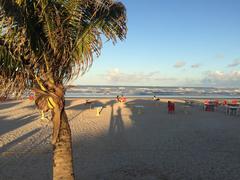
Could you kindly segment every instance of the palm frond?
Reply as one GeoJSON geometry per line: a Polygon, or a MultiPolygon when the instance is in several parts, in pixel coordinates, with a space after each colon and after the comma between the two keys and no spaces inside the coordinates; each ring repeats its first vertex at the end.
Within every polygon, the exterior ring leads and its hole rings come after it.
{"type": "Polygon", "coordinates": [[[82,67],[81,71],[84,73],[89,67],[85,65],[89,64],[91,67],[93,54],[99,56],[101,51],[102,45],[101,35],[103,34],[108,39],[113,41],[113,43],[116,43],[117,39],[124,40],[126,37],[127,30],[126,19],[126,10],[123,4],[119,2],[107,1],[88,1],[87,5],[83,6],[75,7],[72,15],[71,22],[72,26],[76,25],[75,29],[73,28],[75,33],[78,32],[75,39],[73,48],[74,52],[74,57],[78,63],[82,63],[81,59],[85,62],[91,62],[89,63],[85,63],[82,67]],[[95,38],[88,38],[92,36],[95,36],[95,38]],[[81,53],[83,54],[80,57],[79,54],[81,53]],[[81,14],[81,17],[76,15],[81,14]],[[76,26],[80,24],[82,26],[76,26]],[[89,41],[85,41],[86,38],[89,41]],[[91,49],[91,51],[88,50],[91,49]]]}
{"type": "Polygon", "coordinates": [[[30,78],[24,68],[21,62],[13,58],[13,57],[6,47],[2,46],[0,46],[0,66],[1,72],[0,70],[1,84],[3,86],[0,90],[0,96],[1,96],[7,92],[10,94],[14,93],[17,96],[22,94],[24,90],[30,87],[31,83],[28,82],[30,82],[30,78]]]}
{"type": "Polygon", "coordinates": [[[3,87],[7,88],[9,93],[15,91],[22,92],[25,88],[34,87],[41,89],[41,85],[48,84],[45,88],[49,91],[52,91],[49,82],[57,84],[65,84],[77,76],[86,72],[91,66],[95,56],[99,56],[102,48],[102,37],[104,36],[115,44],[118,40],[125,40],[127,31],[126,18],[126,9],[122,3],[111,0],[38,0],[34,1],[22,0],[0,0],[0,65],[3,70],[0,74],[0,80],[3,87]]]}
{"type": "Polygon", "coordinates": [[[0,3],[0,8],[1,6],[0,10],[1,14],[2,14],[4,10],[4,14],[5,13],[7,17],[11,17],[15,19],[15,21],[17,21],[19,25],[22,25],[24,22],[24,18],[22,10],[18,3],[17,3],[13,0],[1,0],[0,3]]]}

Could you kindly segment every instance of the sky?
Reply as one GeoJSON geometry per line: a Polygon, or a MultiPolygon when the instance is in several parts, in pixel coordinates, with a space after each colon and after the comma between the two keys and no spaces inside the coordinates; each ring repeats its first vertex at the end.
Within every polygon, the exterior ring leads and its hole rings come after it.
{"type": "Polygon", "coordinates": [[[88,72],[82,76],[78,78],[72,83],[82,85],[102,85],[161,86],[220,87],[240,87],[240,5],[240,0],[137,0],[122,0],[127,9],[128,27],[127,39],[114,45],[110,41],[104,42],[102,51],[100,57],[94,59],[94,63],[88,72]]]}

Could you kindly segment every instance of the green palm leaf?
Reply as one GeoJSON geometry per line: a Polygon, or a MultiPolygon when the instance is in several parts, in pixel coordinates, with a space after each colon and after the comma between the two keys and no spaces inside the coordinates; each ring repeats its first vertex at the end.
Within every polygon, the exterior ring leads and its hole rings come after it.
{"type": "Polygon", "coordinates": [[[65,84],[80,74],[84,74],[92,65],[94,55],[99,56],[102,48],[102,37],[104,36],[109,40],[116,44],[117,39],[124,40],[127,32],[126,21],[126,9],[122,3],[109,0],[38,0],[34,1],[20,0],[4,0],[0,2],[0,21],[2,25],[0,32],[0,45],[6,49],[0,52],[2,67],[6,69],[4,78],[9,79],[14,78],[19,72],[9,72],[8,65],[6,68],[6,62],[12,66],[16,66],[24,72],[21,76],[30,79],[25,86],[15,86],[15,91],[20,91],[21,88],[34,87],[42,88],[39,82],[43,84],[48,81],[65,84]],[[37,76],[40,80],[36,80],[37,76]]]}

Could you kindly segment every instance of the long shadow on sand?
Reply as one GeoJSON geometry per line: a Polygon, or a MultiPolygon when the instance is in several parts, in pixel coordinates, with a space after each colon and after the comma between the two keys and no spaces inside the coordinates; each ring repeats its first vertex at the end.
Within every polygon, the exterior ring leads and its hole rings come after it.
{"type": "Polygon", "coordinates": [[[66,110],[73,110],[80,111],[73,116],[74,117],[69,118],[69,122],[70,121],[74,119],[84,112],[88,110],[89,110],[93,109],[97,107],[102,107],[102,109],[100,113],[105,110],[106,107],[112,105],[117,102],[114,100],[110,100],[105,103],[100,102],[102,101],[96,100],[92,100],[89,102],[91,102],[90,104],[85,102],[86,101],[81,102],[81,103],[70,106],[68,106],[67,105],[66,110]]]}
{"type": "MultiPolygon", "coordinates": [[[[175,114],[167,114],[167,103],[161,103],[157,105],[152,100],[135,100],[126,103],[126,108],[130,110],[130,118],[132,122],[132,126],[128,128],[124,127],[124,119],[122,116],[123,109],[118,109],[116,115],[111,114],[109,133],[94,138],[82,139],[74,144],[74,160],[77,179],[135,179],[161,179],[165,180],[170,179],[225,179],[227,180],[240,178],[240,162],[236,160],[239,155],[236,149],[240,148],[240,144],[237,140],[240,136],[240,131],[225,124],[232,123],[240,125],[240,121],[236,119],[231,122],[227,120],[225,121],[221,114],[213,113],[211,114],[203,113],[204,120],[199,119],[199,113],[185,114],[181,103],[177,103],[177,110],[175,114]],[[142,105],[145,107],[142,113],[138,113],[135,106],[142,105]],[[118,137],[125,139],[116,139],[116,134],[122,134],[118,137]],[[234,172],[231,174],[227,173],[231,168],[234,172]],[[215,116],[223,119],[211,118],[215,116]],[[122,144],[121,141],[127,141],[122,144]]],[[[193,112],[197,112],[200,110],[193,107],[193,112]]]]}
{"type": "Polygon", "coordinates": [[[38,114],[34,114],[32,115],[28,115],[20,117],[15,119],[11,119],[9,120],[10,117],[6,116],[0,116],[0,135],[4,135],[2,134],[12,131],[33,121],[35,121],[38,116],[38,114]]]}
{"type": "Polygon", "coordinates": [[[39,127],[38,129],[35,129],[29,132],[18,138],[14,140],[2,147],[1,146],[0,153],[0,154],[7,151],[9,149],[19,143],[32,136],[38,132],[39,131],[40,131],[39,127]]]}
{"type": "Polygon", "coordinates": [[[102,101],[96,100],[90,100],[89,102],[91,103],[86,103],[86,101],[84,101],[78,104],[67,107],[66,106],[66,110],[70,109],[73,110],[86,110],[100,106],[104,108],[117,102],[114,100],[110,100],[105,103],[100,102],[102,101]]]}
{"type": "MultiPolygon", "coordinates": [[[[240,140],[240,135],[239,130],[240,122],[238,117],[226,118],[219,113],[207,113],[203,112],[199,113],[200,110],[193,107],[191,114],[184,114],[181,104],[177,104],[177,110],[175,114],[167,114],[167,104],[162,102],[156,105],[152,100],[135,100],[127,102],[124,106],[120,107],[114,106],[116,102],[111,100],[106,103],[98,102],[105,107],[110,106],[109,125],[105,133],[93,137],[90,133],[84,138],[74,141],[73,147],[74,159],[74,166],[76,174],[76,179],[107,180],[122,180],[155,179],[159,180],[192,179],[218,179],[225,180],[240,179],[240,163],[239,158],[240,140]],[[125,127],[126,123],[126,117],[124,117],[124,113],[128,115],[131,122],[131,126],[125,127]],[[140,105],[144,106],[143,112],[139,113],[136,107],[140,105]],[[114,107],[118,108],[114,112],[114,107]]],[[[86,110],[89,108],[82,104],[71,107],[77,110],[86,110]]],[[[48,171],[47,167],[41,170],[43,173],[48,171]]],[[[21,171],[19,171],[16,177],[21,177],[21,171]]],[[[82,122],[78,122],[80,127],[82,122]]],[[[38,160],[41,161],[41,155],[38,160]]],[[[100,121],[103,119],[96,119],[100,121]]]]}
{"type": "Polygon", "coordinates": [[[23,102],[17,102],[13,101],[15,102],[7,101],[5,102],[0,102],[0,111],[2,109],[6,109],[11,108],[22,103],[23,102]]]}
{"type": "Polygon", "coordinates": [[[121,114],[121,109],[119,106],[117,110],[117,115],[112,114],[114,113],[113,110],[114,112],[113,107],[113,106],[112,104],[111,117],[109,129],[109,136],[113,136],[115,135],[122,134],[124,130],[124,124],[121,114]]]}

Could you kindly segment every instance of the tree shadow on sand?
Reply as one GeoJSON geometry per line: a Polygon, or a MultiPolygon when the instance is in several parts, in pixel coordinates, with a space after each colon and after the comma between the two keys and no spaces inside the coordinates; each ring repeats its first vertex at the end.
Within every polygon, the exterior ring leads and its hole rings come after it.
{"type": "Polygon", "coordinates": [[[83,100],[84,101],[82,101],[77,104],[66,107],[66,110],[86,110],[91,109],[97,106],[101,106],[105,105],[101,102],[97,100],[93,100],[88,102],[87,104],[87,102],[83,100]]]}
{"type": "Polygon", "coordinates": [[[96,109],[98,107],[102,107],[100,113],[105,110],[105,108],[109,106],[110,105],[114,104],[117,101],[111,100],[110,100],[105,103],[102,102],[98,100],[94,100],[88,101],[88,102],[87,104],[85,99],[85,101],[83,100],[84,101],[77,103],[79,104],[72,105],[67,107],[66,110],[74,110],[79,112],[74,115],[75,116],[70,117],[69,121],[73,120],[74,119],[80,115],[81,114],[85,112],[85,111],[92,110],[96,109]]]}
{"type": "Polygon", "coordinates": [[[11,108],[18,105],[22,103],[21,101],[19,102],[14,102],[16,101],[10,102],[12,101],[8,101],[4,102],[0,102],[0,110],[11,108]]]}
{"type": "MultiPolygon", "coordinates": [[[[145,119],[135,110],[135,105],[153,106],[156,109],[144,110],[144,114],[153,113],[153,111],[157,112],[155,104],[151,101],[136,100],[114,106],[115,103],[111,103],[110,117],[108,133],[91,139],[76,141],[76,147],[81,147],[74,156],[76,165],[76,171],[83,171],[78,178],[89,179],[141,179],[139,178],[146,179],[166,179],[161,170],[153,164],[156,159],[156,154],[153,149],[157,148],[158,140],[155,138],[156,132],[158,135],[159,131],[151,119],[145,119]],[[134,125],[126,127],[125,121],[128,119],[127,115],[129,115],[130,119],[134,125]],[[85,162],[86,164],[82,166],[80,162],[85,162]],[[91,167],[88,171],[87,167],[91,167]],[[152,125],[147,125],[152,123],[152,125]]],[[[75,148],[74,152],[76,152],[75,148]]]]}
{"type": "Polygon", "coordinates": [[[39,115],[33,114],[32,115],[28,115],[24,116],[14,119],[9,120],[9,116],[0,116],[0,135],[4,135],[3,134],[14,130],[18,128],[22,128],[20,127],[23,126],[31,122],[35,121],[38,116],[39,115]]]}
{"type": "MultiPolygon", "coordinates": [[[[87,124],[87,120],[83,122],[78,122],[80,127],[82,125],[86,126],[86,132],[81,132],[81,138],[77,139],[73,143],[74,162],[74,166],[76,174],[76,179],[90,179],[97,180],[104,179],[109,180],[114,179],[118,180],[127,179],[133,180],[138,179],[157,179],[161,180],[176,179],[221,179],[221,177],[227,177],[224,179],[240,179],[240,162],[238,160],[239,154],[236,149],[239,149],[239,130],[240,122],[237,116],[234,121],[229,121],[216,119],[212,119],[209,113],[205,113],[199,114],[209,119],[204,120],[198,117],[198,113],[184,114],[183,109],[183,105],[179,103],[176,104],[176,114],[168,114],[167,109],[167,103],[161,102],[157,104],[151,100],[145,100],[137,99],[118,106],[114,100],[110,100],[104,103],[96,100],[96,104],[105,107],[102,113],[106,113],[104,116],[96,117],[90,113],[85,117],[92,120],[91,124],[87,124]],[[98,134],[86,134],[91,127],[91,133],[96,129],[93,128],[102,128],[98,134]],[[92,124],[104,120],[100,127],[92,126],[92,124]],[[143,112],[139,112],[137,106],[144,106],[143,112]],[[100,119],[106,115],[107,119],[100,119]],[[230,169],[234,172],[229,174],[230,169]],[[131,125],[127,124],[129,119],[131,125]],[[232,127],[231,123],[237,128],[232,127]]],[[[70,108],[76,110],[89,110],[84,104],[79,104],[70,108]]],[[[24,172],[18,171],[16,177],[21,177],[24,172]]],[[[48,171],[47,166],[40,170],[44,173],[48,171]]],[[[199,111],[198,107],[193,107],[193,111],[199,111]]],[[[39,157],[40,162],[42,157],[39,157]]]]}
{"type": "Polygon", "coordinates": [[[40,132],[40,128],[36,128],[38,129],[35,129],[31,131],[16,139],[10,142],[2,147],[1,146],[0,153],[0,154],[7,151],[9,149],[17,144],[21,143],[21,142],[37,133],[39,130],[40,132]]]}
{"type": "MultiPolygon", "coordinates": [[[[212,163],[208,160],[211,153],[208,154],[202,149],[209,144],[208,139],[203,138],[206,129],[203,129],[202,135],[196,134],[195,131],[199,132],[198,125],[203,124],[199,121],[196,125],[195,114],[189,115],[184,113],[183,103],[176,103],[176,112],[173,114],[168,114],[167,107],[167,102],[161,102],[157,104],[151,100],[136,99],[125,103],[124,106],[118,107],[114,115],[113,105],[111,107],[109,129],[107,134],[89,139],[83,139],[80,141],[76,141],[77,147],[81,147],[75,155],[76,170],[81,172],[79,179],[138,179],[185,179],[190,174],[193,179],[202,175],[196,170],[204,164],[204,172],[213,179],[219,177],[208,172],[210,166],[206,166],[205,162],[212,163]],[[132,123],[132,126],[126,126],[125,120],[129,118],[132,123]],[[198,158],[193,154],[198,153],[204,158],[198,158]],[[143,106],[143,110],[139,114],[138,107],[143,106]],[[195,171],[188,171],[190,165],[195,171]],[[125,119],[124,113],[129,115],[125,119]],[[81,165],[81,161],[86,164],[81,165]],[[191,161],[193,158],[196,162],[191,161]],[[91,170],[87,169],[91,166],[91,170]]],[[[222,164],[226,160],[219,160],[222,164]]],[[[236,151],[233,157],[237,157],[236,151]]],[[[228,159],[228,164],[232,161],[228,159]]],[[[219,170],[221,166],[216,167],[219,170]]],[[[240,172],[237,176],[240,177],[240,172]]],[[[195,108],[196,112],[199,110],[195,108]]]]}

